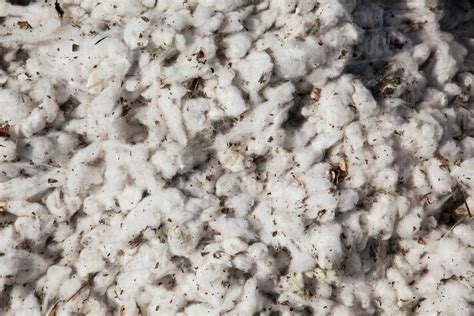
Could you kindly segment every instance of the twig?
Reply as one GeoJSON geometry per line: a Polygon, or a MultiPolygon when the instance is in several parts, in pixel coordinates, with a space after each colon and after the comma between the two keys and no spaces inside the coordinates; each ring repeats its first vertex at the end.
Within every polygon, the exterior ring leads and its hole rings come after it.
{"type": "Polygon", "coordinates": [[[83,284],[82,285],[72,296],[68,298],[65,302],[68,302],[75,298],[85,287],[89,285],[89,282],[87,282],[83,284]]]}
{"type": "Polygon", "coordinates": [[[102,38],[96,42],[95,43],[94,45],[96,45],[100,43],[102,41],[108,37],[109,36],[106,36],[102,38]]]}
{"type": "Polygon", "coordinates": [[[461,196],[462,195],[464,202],[466,208],[468,213],[469,217],[472,217],[472,215],[469,207],[467,201],[467,199],[462,188],[459,184],[460,183],[456,183],[456,186],[460,192],[461,196]]]}

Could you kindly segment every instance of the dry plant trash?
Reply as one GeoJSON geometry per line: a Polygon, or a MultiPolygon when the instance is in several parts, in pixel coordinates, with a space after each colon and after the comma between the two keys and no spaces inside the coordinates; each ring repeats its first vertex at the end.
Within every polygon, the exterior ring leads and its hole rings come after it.
{"type": "Polygon", "coordinates": [[[474,315],[474,242],[472,213],[474,205],[474,2],[467,0],[401,0],[397,1],[337,0],[0,0],[0,315],[24,316],[109,315],[391,315],[474,315]]]}

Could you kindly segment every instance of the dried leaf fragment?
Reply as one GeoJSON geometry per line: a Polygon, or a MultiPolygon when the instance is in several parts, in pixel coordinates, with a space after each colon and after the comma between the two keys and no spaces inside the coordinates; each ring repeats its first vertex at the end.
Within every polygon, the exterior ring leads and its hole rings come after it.
{"type": "Polygon", "coordinates": [[[344,157],[343,157],[339,160],[339,164],[338,165],[340,170],[347,173],[347,165],[346,161],[344,157]]]}
{"type": "Polygon", "coordinates": [[[319,88],[314,88],[310,95],[311,99],[312,99],[316,102],[319,102],[321,95],[321,89],[319,88]]]}
{"type": "Polygon", "coordinates": [[[8,138],[10,136],[9,131],[10,127],[8,123],[2,123],[4,124],[0,124],[0,137],[8,138]]]}
{"type": "Polygon", "coordinates": [[[29,23],[28,21],[18,21],[17,23],[20,28],[26,30],[32,29],[32,27],[29,23]]]}

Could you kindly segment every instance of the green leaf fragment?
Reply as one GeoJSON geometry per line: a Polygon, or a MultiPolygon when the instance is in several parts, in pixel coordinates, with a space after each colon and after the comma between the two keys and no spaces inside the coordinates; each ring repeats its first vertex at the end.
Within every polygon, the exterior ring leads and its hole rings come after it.
{"type": "Polygon", "coordinates": [[[153,57],[156,58],[160,57],[162,55],[165,50],[163,47],[160,46],[156,48],[153,51],[153,57]]]}

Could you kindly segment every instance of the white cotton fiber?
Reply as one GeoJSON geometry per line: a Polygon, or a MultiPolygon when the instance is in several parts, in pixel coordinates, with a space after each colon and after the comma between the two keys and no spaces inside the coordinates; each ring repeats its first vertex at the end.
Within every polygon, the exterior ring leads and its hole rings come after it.
{"type": "Polygon", "coordinates": [[[265,52],[252,52],[246,56],[246,58],[241,60],[236,66],[242,85],[246,90],[248,92],[258,91],[263,88],[263,86],[267,84],[273,68],[273,64],[269,55],[265,52]]]}
{"type": "Polygon", "coordinates": [[[390,2],[311,0],[220,0],[12,1],[0,3],[0,289],[0,315],[260,315],[473,315],[471,295],[473,229],[470,215],[474,202],[474,139],[471,106],[474,96],[474,49],[469,34],[474,7],[466,1],[440,1],[435,4],[422,1],[390,2]]]}
{"type": "Polygon", "coordinates": [[[370,210],[367,216],[368,226],[368,230],[369,236],[379,239],[385,240],[391,237],[393,231],[394,221],[397,211],[396,201],[393,196],[386,194],[381,194],[376,197],[370,210]]]}
{"type": "Polygon", "coordinates": [[[0,139],[0,161],[7,162],[15,160],[17,156],[17,151],[16,144],[11,141],[0,139]]]}
{"type": "Polygon", "coordinates": [[[3,121],[11,122],[11,124],[19,124],[28,117],[32,110],[31,102],[26,96],[21,97],[12,90],[2,88],[0,91],[0,107],[2,110],[0,114],[0,120],[3,121]]]}

